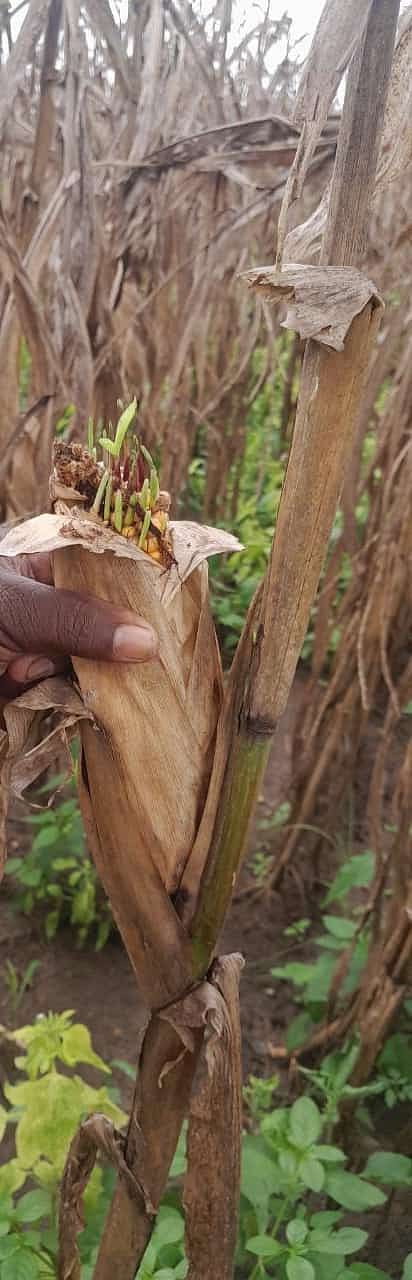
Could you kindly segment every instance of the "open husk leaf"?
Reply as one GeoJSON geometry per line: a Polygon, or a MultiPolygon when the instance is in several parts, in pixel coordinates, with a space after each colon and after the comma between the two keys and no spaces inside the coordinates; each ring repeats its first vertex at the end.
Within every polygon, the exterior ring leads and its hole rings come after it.
{"type": "MultiPolygon", "coordinates": [[[[53,554],[55,586],[81,591],[138,613],[154,628],[159,638],[159,658],[147,664],[115,664],[74,659],[79,723],[83,754],[80,776],[80,801],[90,847],[146,1001],[152,1009],[179,995],[189,981],[188,939],[172,901],[190,857],[207,798],[223,692],[220,657],[209,606],[206,556],[241,548],[232,535],[186,522],[170,524],[174,560],[166,569],[84,509],[82,503],[73,507],[73,490],[66,496],[61,485],[55,514],[39,516],[12,530],[1,543],[1,554],[7,556],[46,551],[53,554]]],[[[7,710],[10,724],[18,710],[12,703],[7,710]]],[[[30,781],[36,769],[31,752],[30,781]]]]}
{"type": "Polygon", "coordinates": [[[343,351],[345,340],[353,320],[371,300],[373,307],[382,307],[382,302],[374,284],[358,270],[354,268],[329,266],[315,266],[304,264],[285,264],[282,272],[271,266],[264,266],[243,272],[241,277],[250,288],[268,300],[277,303],[283,300],[289,305],[283,326],[297,331],[302,339],[313,339],[320,344],[337,351],[343,351]]]}

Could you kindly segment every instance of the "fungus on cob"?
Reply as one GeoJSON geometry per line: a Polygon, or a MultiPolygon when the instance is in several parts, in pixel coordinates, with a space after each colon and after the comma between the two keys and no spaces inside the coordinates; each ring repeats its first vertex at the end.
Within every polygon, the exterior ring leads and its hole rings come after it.
{"type": "Polygon", "coordinates": [[[135,434],[129,432],[136,413],[137,403],[135,398],[122,412],[114,433],[103,434],[95,441],[93,424],[89,422],[88,449],[77,443],[56,442],[54,450],[54,475],[58,482],[82,495],[90,512],[127,539],[132,541],[155,561],[167,569],[174,561],[173,550],[168,525],[171,500],[169,493],[160,490],[158,474],[151,455],[135,434]],[[103,457],[98,457],[99,448],[103,457]]]}

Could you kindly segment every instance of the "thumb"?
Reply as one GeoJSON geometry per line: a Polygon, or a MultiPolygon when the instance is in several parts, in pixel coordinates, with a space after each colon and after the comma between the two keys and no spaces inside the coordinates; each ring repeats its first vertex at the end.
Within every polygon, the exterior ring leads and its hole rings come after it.
{"type": "Polygon", "coordinates": [[[0,646],[11,653],[42,654],[119,661],[146,661],[157,654],[157,638],[151,627],[131,611],[116,608],[107,603],[83,594],[54,588],[3,570],[1,577],[0,646]]]}

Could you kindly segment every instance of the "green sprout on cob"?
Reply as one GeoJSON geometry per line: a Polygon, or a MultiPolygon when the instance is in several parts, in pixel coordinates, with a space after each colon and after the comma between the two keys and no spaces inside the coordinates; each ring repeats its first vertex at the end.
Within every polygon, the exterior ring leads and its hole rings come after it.
{"type": "Polygon", "coordinates": [[[173,553],[168,526],[170,495],[160,489],[158,473],[149,451],[131,430],[137,409],[137,402],[134,398],[130,405],[123,408],[115,429],[99,435],[96,441],[94,423],[89,419],[87,437],[87,450],[78,445],[61,444],[55,446],[55,471],[58,479],[87,495],[87,505],[93,515],[112,527],[121,536],[133,540],[136,545],[153,559],[168,568],[173,561],[173,553]],[[87,470],[87,485],[81,481],[82,469],[85,477],[87,470]]]}

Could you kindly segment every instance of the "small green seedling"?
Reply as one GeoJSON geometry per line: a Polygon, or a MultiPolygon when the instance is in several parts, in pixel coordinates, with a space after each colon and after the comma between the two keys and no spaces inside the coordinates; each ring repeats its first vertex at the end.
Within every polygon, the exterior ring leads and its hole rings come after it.
{"type": "Polygon", "coordinates": [[[115,459],[119,457],[126,436],[137,410],[137,401],[135,397],[130,405],[123,411],[118,421],[114,440],[105,435],[101,436],[98,443],[115,459]]]}

